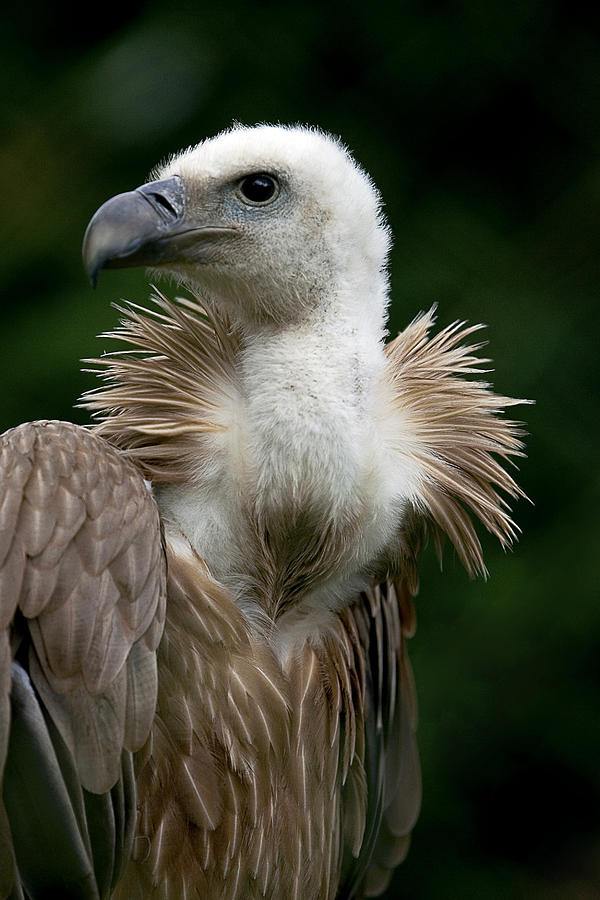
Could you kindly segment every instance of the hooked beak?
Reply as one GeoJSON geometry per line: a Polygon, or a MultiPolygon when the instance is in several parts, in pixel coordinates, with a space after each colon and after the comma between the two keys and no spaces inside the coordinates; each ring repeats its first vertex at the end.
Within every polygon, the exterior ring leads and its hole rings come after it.
{"type": "Polygon", "coordinates": [[[92,286],[96,285],[99,271],[103,268],[154,266],[182,261],[199,260],[199,248],[206,239],[225,233],[231,233],[233,228],[199,223],[185,223],[186,193],[183,181],[178,175],[166,179],[145,184],[133,191],[116,195],[101,206],[91,219],[84,235],[82,252],[84,264],[92,286]]]}

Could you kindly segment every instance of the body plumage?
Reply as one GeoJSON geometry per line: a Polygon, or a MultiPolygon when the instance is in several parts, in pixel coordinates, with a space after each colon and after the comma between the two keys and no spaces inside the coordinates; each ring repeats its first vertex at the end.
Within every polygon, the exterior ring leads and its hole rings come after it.
{"type": "MultiPolygon", "coordinates": [[[[101,896],[174,898],[343,897],[379,894],[406,851],[420,800],[414,692],[404,641],[413,631],[417,557],[426,539],[450,538],[469,573],[486,571],[469,510],[506,546],[516,531],[500,491],[516,498],[521,492],[500,462],[521,453],[520,429],[499,413],[516,402],[497,395],[479,379],[478,344],[464,343],[478,328],[456,323],[431,336],[433,312],[419,315],[394,341],[385,345],[389,235],[375,187],[340,144],[315,130],[261,126],[234,129],[168,160],[147,186],[107,201],[89,225],[83,254],[92,276],[106,266],[149,264],[185,282],[195,299],[171,301],[157,291],[150,310],[127,304],[120,328],[111,334],[129,347],[95,361],[105,381],[82,401],[97,417],[93,435],[69,425],[29,425],[27,450],[20,450],[25,432],[7,433],[5,478],[15,510],[26,501],[12,461],[25,453],[33,472],[54,470],[63,435],[83,454],[91,440],[113,446],[122,467],[120,501],[127,503],[130,482],[152,483],[144,501],[149,522],[158,507],[163,539],[148,531],[152,554],[117,547],[128,563],[113,580],[117,600],[106,606],[98,653],[115,638],[121,693],[112,698],[113,681],[91,684],[85,653],[99,627],[96,600],[82,588],[79,601],[54,589],[33,607],[12,588],[7,626],[21,629],[14,665],[60,734],[59,750],[78,773],[70,793],[102,795],[132,781],[115,769],[134,754],[138,816],[125,815],[127,837],[107,874],[96,851],[93,816],[76,815],[101,896]],[[85,707],[87,692],[98,693],[130,728],[115,732],[104,778],[89,775],[104,752],[97,742],[78,757],[64,694],[76,688],[85,707]],[[60,668],[60,645],[50,611],[57,606],[78,622],[68,684],[56,682],[41,632],[50,636],[60,668]],[[125,595],[136,611],[136,631],[118,613],[125,595]],[[166,562],[166,591],[158,585],[166,562]]],[[[3,575],[21,565],[26,582],[36,553],[14,551],[28,525],[21,512],[13,522],[3,575]]],[[[103,543],[110,503],[87,503],[82,486],[83,526],[103,543]]],[[[9,832],[5,843],[15,851],[12,877],[26,882],[22,849],[9,832]]],[[[68,543],[54,553],[57,580],[70,552],[68,543]]],[[[104,569],[97,563],[98,577],[113,564],[105,543],[104,569]]],[[[46,556],[58,532],[46,527],[46,556]]],[[[77,482],[76,465],[63,478],[77,482]]]]}

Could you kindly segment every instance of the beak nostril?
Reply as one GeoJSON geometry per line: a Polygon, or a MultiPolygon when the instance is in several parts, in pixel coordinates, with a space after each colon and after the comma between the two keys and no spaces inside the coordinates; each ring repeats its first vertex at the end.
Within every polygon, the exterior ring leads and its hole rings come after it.
{"type": "Polygon", "coordinates": [[[185,211],[185,190],[180,176],[172,176],[170,178],[148,183],[136,189],[152,207],[166,224],[175,223],[182,219],[185,211]]]}
{"type": "Polygon", "coordinates": [[[157,192],[153,192],[148,195],[157,203],[171,216],[174,218],[178,217],[179,213],[164,195],[157,192]]]}

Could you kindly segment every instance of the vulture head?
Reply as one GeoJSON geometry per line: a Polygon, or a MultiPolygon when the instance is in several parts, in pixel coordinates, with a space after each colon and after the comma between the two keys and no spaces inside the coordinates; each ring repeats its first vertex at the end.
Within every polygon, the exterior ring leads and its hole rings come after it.
{"type": "Polygon", "coordinates": [[[385,266],[389,242],[388,230],[382,218],[379,194],[370,180],[340,143],[316,130],[263,125],[255,128],[237,127],[176,155],[153,171],[153,180],[133,191],[115,196],[101,207],[91,221],[84,240],[84,257],[90,277],[94,283],[101,268],[145,265],[175,277],[195,291],[211,297],[235,320],[249,323],[298,321],[329,303],[333,289],[349,303],[374,302],[384,309],[386,290],[385,266]]]}

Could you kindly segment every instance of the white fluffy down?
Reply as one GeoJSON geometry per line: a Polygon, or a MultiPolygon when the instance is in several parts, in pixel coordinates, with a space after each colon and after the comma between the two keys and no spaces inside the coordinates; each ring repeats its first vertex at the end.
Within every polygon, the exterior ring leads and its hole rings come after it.
{"type": "MultiPolygon", "coordinates": [[[[228,281],[228,294],[238,290],[237,282],[245,284],[239,303],[227,309],[245,333],[239,383],[234,396],[224,392],[221,407],[227,430],[213,438],[211,471],[204,466],[193,486],[162,488],[157,495],[166,521],[186,536],[217,577],[237,588],[239,602],[254,619],[260,615],[246,603],[242,572],[251,570],[245,515],[249,500],[266,520],[294,507],[300,494],[319,513],[323,528],[359,518],[363,524],[343,565],[303,603],[303,609],[282,620],[277,638],[284,647],[322,627],[329,611],[350,599],[364,584],[368,567],[395,538],[408,499],[416,496],[418,474],[396,454],[397,426],[383,373],[385,362],[383,347],[388,291],[386,265],[390,240],[377,189],[340,143],[318,131],[301,128],[260,126],[255,128],[237,127],[172,158],[154,174],[161,178],[180,174],[190,197],[201,205],[250,172],[270,172],[283,179],[289,196],[269,217],[244,213],[243,228],[257,250],[235,261],[235,283],[228,281]],[[247,307],[262,301],[248,290],[272,292],[271,308],[285,295],[291,282],[294,289],[272,321],[256,320],[247,307]],[[299,279],[295,261],[300,258],[305,270],[325,273],[321,281],[299,279]],[[256,269],[261,265],[269,269],[268,275],[256,269]]],[[[218,276],[206,265],[184,272],[185,279],[220,304],[229,302],[218,276]]]]}

